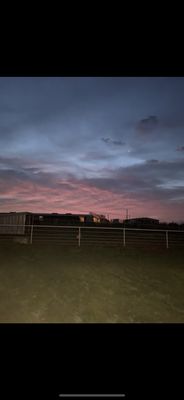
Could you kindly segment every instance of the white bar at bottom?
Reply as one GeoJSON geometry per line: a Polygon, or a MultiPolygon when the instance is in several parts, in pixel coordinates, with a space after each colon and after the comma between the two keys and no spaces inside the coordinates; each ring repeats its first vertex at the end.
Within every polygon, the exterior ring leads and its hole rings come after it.
{"type": "Polygon", "coordinates": [[[117,398],[125,397],[125,394],[59,394],[59,397],[110,397],[108,398],[119,397],[117,398]]]}

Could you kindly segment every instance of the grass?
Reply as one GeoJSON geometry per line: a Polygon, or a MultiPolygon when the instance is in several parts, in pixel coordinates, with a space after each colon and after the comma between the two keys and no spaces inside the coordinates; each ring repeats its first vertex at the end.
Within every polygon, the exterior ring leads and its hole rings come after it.
{"type": "Polygon", "coordinates": [[[45,322],[74,322],[78,323],[83,322],[118,322],[122,323],[133,322],[184,322],[184,275],[183,250],[164,250],[105,248],[75,248],[32,244],[34,245],[8,244],[0,244],[0,322],[24,322],[28,323],[45,322]]]}

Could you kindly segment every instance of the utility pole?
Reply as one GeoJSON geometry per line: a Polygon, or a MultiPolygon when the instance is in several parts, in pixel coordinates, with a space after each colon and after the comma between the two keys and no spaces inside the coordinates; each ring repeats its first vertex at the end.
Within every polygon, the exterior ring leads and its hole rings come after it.
{"type": "Polygon", "coordinates": [[[126,209],[126,218],[128,221],[128,209],[126,209]]]}

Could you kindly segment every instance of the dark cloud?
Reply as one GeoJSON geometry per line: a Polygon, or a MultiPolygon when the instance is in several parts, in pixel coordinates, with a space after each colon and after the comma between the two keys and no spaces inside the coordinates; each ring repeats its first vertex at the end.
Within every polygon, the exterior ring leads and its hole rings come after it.
{"type": "Polygon", "coordinates": [[[158,123],[158,118],[155,116],[149,116],[148,118],[142,119],[138,122],[137,127],[138,132],[141,133],[149,133],[151,132],[157,127],[158,123]]]}
{"type": "Polygon", "coordinates": [[[112,140],[112,143],[115,145],[121,145],[119,146],[124,145],[127,143],[120,141],[122,140],[112,140]]]}
{"type": "Polygon", "coordinates": [[[159,160],[155,159],[149,159],[151,160],[146,160],[147,164],[156,164],[160,161],[159,160]]]}
{"type": "MultiPolygon", "coordinates": [[[[0,156],[0,166],[2,166],[6,168],[12,168],[14,169],[21,168],[21,169],[25,167],[25,166],[29,167],[28,166],[30,162],[31,161],[27,160],[17,157],[8,157],[0,156]]],[[[32,163],[33,165],[33,160],[32,163]]]]}
{"type": "Polygon", "coordinates": [[[103,153],[105,152],[94,151],[90,151],[80,157],[80,160],[84,161],[97,160],[108,160],[112,159],[117,156],[115,155],[109,154],[103,153]]]}
{"type": "Polygon", "coordinates": [[[129,175],[135,174],[135,176],[137,176],[141,177],[151,183],[152,183],[152,180],[156,180],[159,182],[165,182],[169,181],[173,179],[177,180],[181,179],[183,181],[184,160],[177,160],[173,161],[162,161],[154,163],[147,164],[146,162],[142,163],[141,164],[123,168],[120,168],[117,172],[118,177],[121,177],[121,174],[124,174],[125,172],[129,175]]]}
{"type": "Polygon", "coordinates": [[[125,193],[143,200],[150,200],[159,199],[167,202],[178,196],[184,196],[184,183],[183,179],[184,161],[166,162],[157,162],[155,159],[154,162],[146,162],[139,165],[118,168],[109,172],[109,177],[105,178],[90,178],[84,180],[86,184],[116,193],[125,193]]]}
{"type": "Polygon", "coordinates": [[[100,139],[106,143],[110,143],[111,141],[111,139],[109,138],[102,138],[100,139]]]}
{"type": "Polygon", "coordinates": [[[176,150],[181,152],[184,151],[184,146],[178,146],[176,150]]]}

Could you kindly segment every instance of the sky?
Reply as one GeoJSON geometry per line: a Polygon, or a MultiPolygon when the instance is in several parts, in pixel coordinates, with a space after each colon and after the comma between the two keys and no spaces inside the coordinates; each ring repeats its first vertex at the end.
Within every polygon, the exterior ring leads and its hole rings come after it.
{"type": "Polygon", "coordinates": [[[134,77],[0,77],[0,212],[18,211],[72,213],[85,213],[92,212],[104,214],[110,218],[125,218],[127,208],[130,217],[148,217],[157,218],[161,221],[184,222],[184,78],[176,77],[134,77]]]}

